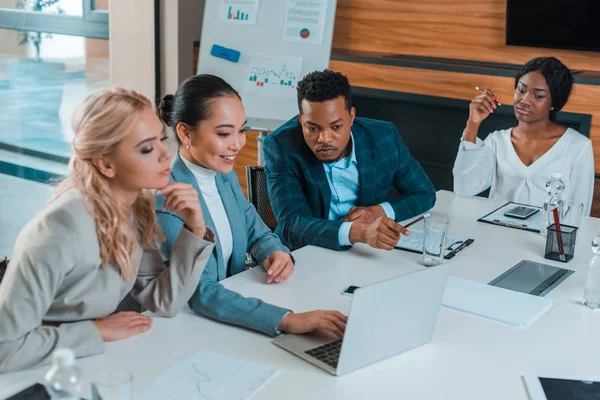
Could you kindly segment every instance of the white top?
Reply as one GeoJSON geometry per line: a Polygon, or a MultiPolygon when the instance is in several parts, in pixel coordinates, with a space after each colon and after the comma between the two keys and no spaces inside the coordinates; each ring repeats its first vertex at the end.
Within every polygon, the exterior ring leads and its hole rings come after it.
{"type": "Polygon", "coordinates": [[[191,162],[180,154],[182,160],[195,177],[213,222],[214,222],[218,241],[221,247],[225,265],[228,265],[232,253],[233,245],[232,233],[228,217],[221,198],[217,188],[215,178],[217,173],[215,171],[201,167],[191,162]]]}
{"type": "Polygon", "coordinates": [[[542,206],[547,196],[546,185],[553,172],[560,172],[566,188],[562,195],[563,200],[571,199],[584,203],[584,215],[590,215],[594,183],[594,161],[591,140],[569,127],[558,141],[541,157],[529,166],[524,165],[516,153],[511,140],[511,129],[500,130],[492,133],[482,142],[478,137],[476,144],[464,141],[461,142],[453,170],[454,178],[454,190],[457,195],[463,197],[473,196],[491,187],[489,198],[542,206]]]}

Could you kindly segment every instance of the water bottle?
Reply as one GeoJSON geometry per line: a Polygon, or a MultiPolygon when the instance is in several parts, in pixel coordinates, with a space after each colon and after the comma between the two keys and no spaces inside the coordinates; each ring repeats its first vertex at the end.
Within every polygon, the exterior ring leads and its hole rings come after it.
{"type": "Polygon", "coordinates": [[[550,180],[546,184],[548,195],[544,203],[542,213],[542,223],[540,233],[543,236],[547,236],[547,227],[554,223],[553,209],[558,207],[559,212],[559,217],[562,218],[563,214],[563,203],[561,195],[565,188],[565,186],[562,180],[562,174],[559,172],[553,172],[550,180]]]}
{"type": "Polygon", "coordinates": [[[83,386],[82,373],[75,363],[75,356],[73,350],[66,348],[56,349],[52,354],[52,365],[50,369],[46,374],[44,378],[47,388],[52,400],[81,400],[83,386]]]}
{"type": "Polygon", "coordinates": [[[600,232],[592,241],[592,250],[595,254],[588,264],[588,273],[585,290],[584,291],[584,304],[588,307],[592,309],[600,308],[600,232]]]}

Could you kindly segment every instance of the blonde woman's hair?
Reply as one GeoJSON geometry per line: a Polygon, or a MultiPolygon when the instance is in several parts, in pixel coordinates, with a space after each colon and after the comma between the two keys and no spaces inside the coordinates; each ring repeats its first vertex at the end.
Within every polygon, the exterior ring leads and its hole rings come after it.
{"type": "Polygon", "coordinates": [[[114,154],[119,144],[129,135],[141,112],[147,107],[153,108],[151,102],[144,96],[134,91],[116,87],[110,87],[95,91],[82,101],[73,114],[72,127],[75,137],[72,143],[72,156],[70,160],[68,177],[58,186],[51,201],[56,199],[70,189],[77,189],[82,193],[87,208],[95,221],[103,266],[113,263],[120,268],[122,276],[127,280],[133,278],[136,266],[131,259],[138,240],[143,248],[156,248],[156,239],[164,239],[157,224],[154,209],[154,197],[150,191],[144,189],[131,208],[117,198],[112,191],[108,179],[92,164],[92,158],[114,154]]]}

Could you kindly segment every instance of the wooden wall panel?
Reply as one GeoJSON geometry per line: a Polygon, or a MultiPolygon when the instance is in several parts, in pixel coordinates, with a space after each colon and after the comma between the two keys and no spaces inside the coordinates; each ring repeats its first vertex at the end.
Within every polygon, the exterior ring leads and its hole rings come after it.
{"type": "MultiPolygon", "coordinates": [[[[352,85],[377,89],[434,96],[466,100],[470,100],[477,94],[474,90],[475,85],[492,89],[495,93],[502,96],[501,103],[507,106],[512,106],[514,79],[509,77],[489,76],[461,73],[407,68],[337,61],[330,61],[330,69],[346,74],[352,85]]],[[[592,115],[590,138],[593,143],[596,172],[600,172],[600,86],[582,85],[575,84],[574,88],[569,101],[564,111],[587,114],[592,115]]],[[[356,115],[360,115],[359,109],[356,115]]]]}
{"type": "Polygon", "coordinates": [[[523,64],[534,57],[551,55],[560,59],[572,69],[600,71],[600,53],[576,51],[505,46],[506,0],[338,0],[333,41],[333,49],[341,49],[448,58],[519,64],[523,64]]]}

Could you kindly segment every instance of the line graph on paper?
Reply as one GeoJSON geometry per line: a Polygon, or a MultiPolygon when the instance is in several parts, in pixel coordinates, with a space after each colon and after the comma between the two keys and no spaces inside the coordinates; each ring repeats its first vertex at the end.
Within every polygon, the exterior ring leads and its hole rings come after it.
{"type": "Polygon", "coordinates": [[[192,354],[169,368],[162,374],[154,379],[152,383],[136,392],[134,400],[248,400],[277,373],[277,369],[254,361],[232,356],[215,353],[201,351],[192,354]]]}
{"type": "Polygon", "coordinates": [[[302,58],[296,57],[287,57],[265,56],[254,55],[250,56],[245,76],[244,92],[262,95],[286,97],[295,98],[297,84],[300,77],[302,66],[302,58]]]}

